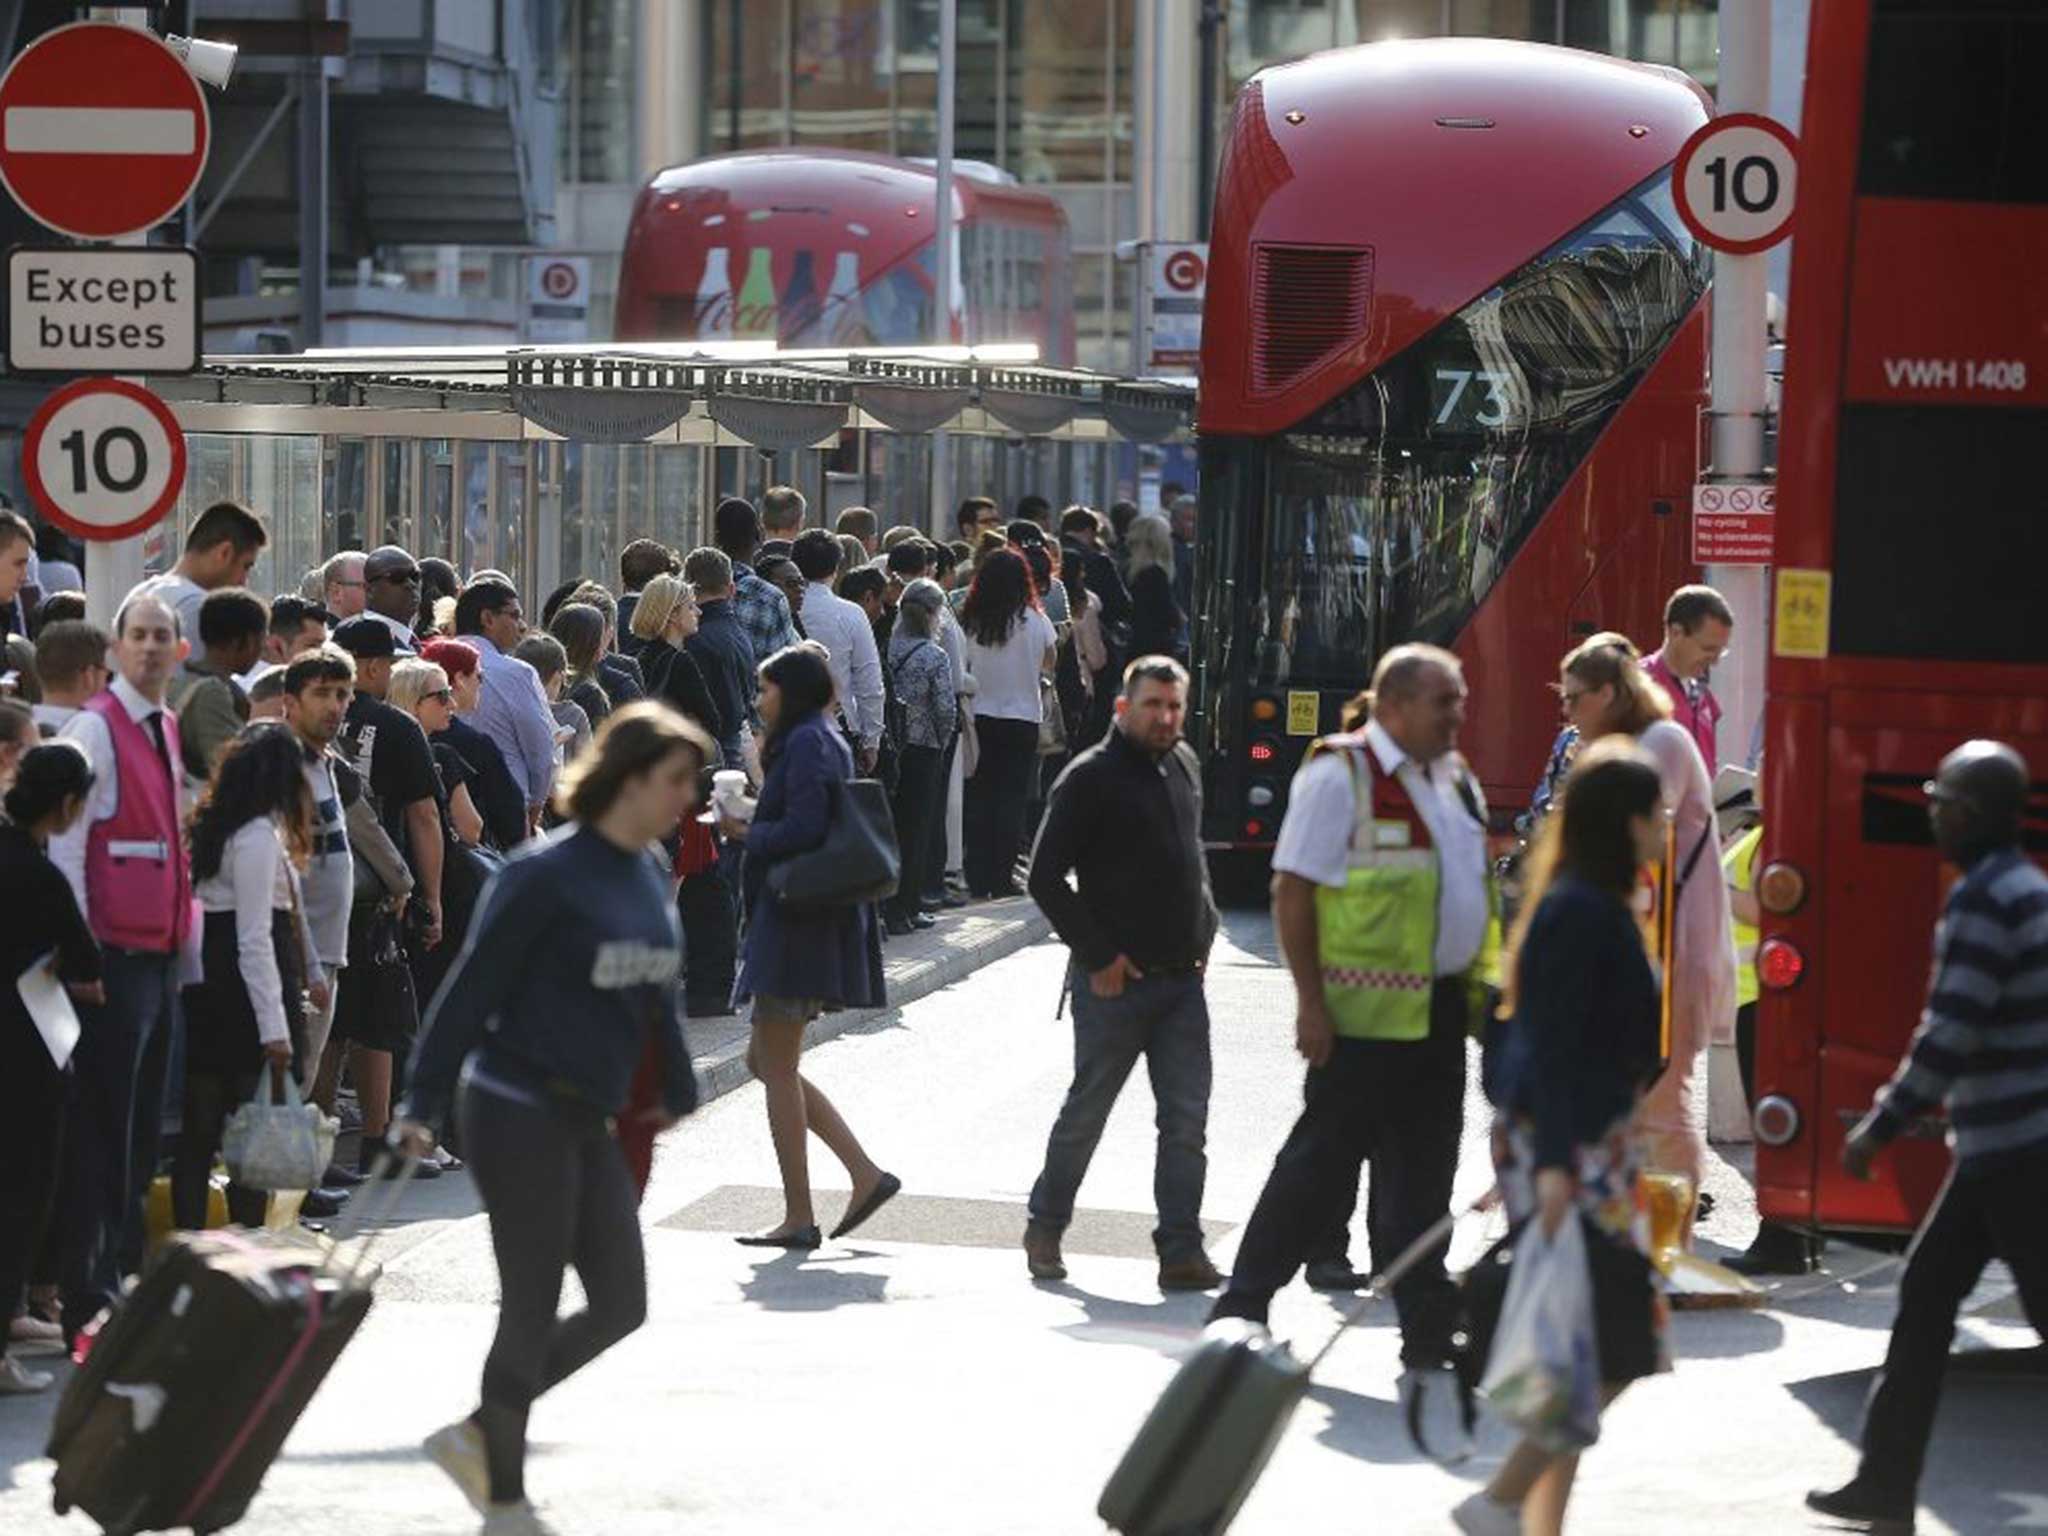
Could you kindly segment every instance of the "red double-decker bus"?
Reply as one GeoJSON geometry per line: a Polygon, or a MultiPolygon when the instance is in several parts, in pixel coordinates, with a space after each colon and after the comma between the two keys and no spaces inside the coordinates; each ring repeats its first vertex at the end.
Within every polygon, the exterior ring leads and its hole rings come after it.
{"type": "MultiPolygon", "coordinates": [[[[787,348],[929,345],[937,287],[934,247],[935,174],[931,166],[843,149],[769,149],[716,156],[659,172],[639,194],[629,225],[619,280],[615,332],[624,340],[763,339],[787,348]]],[[[955,312],[949,330],[956,343],[1035,341],[1045,362],[1071,363],[1074,350],[1073,282],[1068,221],[1057,201],[972,162],[961,162],[953,181],[958,224],[955,312]]]]}
{"type": "Polygon", "coordinates": [[[1604,628],[1655,638],[1667,592],[1692,576],[1686,521],[1705,392],[1707,260],[1672,205],[1669,164],[1708,113],[1705,95],[1682,73],[1564,49],[1480,39],[1438,39],[1342,49],[1260,72],[1241,92],[1219,174],[1202,345],[1200,530],[1194,591],[1195,742],[1207,766],[1205,838],[1213,850],[1269,850],[1298,761],[1392,644],[1420,640],[1451,646],[1464,659],[1473,705],[1462,743],[1502,817],[1525,804],[1559,724],[1552,684],[1561,656],[1578,638],[1604,628]]]}
{"type": "MultiPolygon", "coordinates": [[[[1922,1125],[1879,1160],[1875,1182],[1852,1181],[1838,1166],[1842,1138],[1904,1053],[1926,991],[1930,933],[1950,879],[1932,845],[1923,786],[1945,753],[1972,736],[2007,740],[2048,778],[2048,491],[2048,124],[2039,101],[2048,61],[2048,15],[2029,0],[1819,0],[1812,11],[1780,445],[1777,551],[1766,741],[1758,1068],[1758,1198],[1764,1215],[1839,1230],[1903,1230],[1923,1215],[1949,1165],[1939,1124],[1922,1125]]],[[[2028,837],[2036,855],[2048,854],[2048,785],[2037,783],[2028,837]]]]}

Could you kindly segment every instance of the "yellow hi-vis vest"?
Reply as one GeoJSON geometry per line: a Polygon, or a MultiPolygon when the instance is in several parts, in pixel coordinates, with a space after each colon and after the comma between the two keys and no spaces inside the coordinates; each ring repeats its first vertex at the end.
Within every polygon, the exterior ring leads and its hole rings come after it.
{"type": "MultiPolygon", "coordinates": [[[[1417,1042],[1428,1037],[1441,880],[1438,851],[1422,818],[1399,779],[1382,773],[1362,733],[1323,739],[1312,752],[1341,751],[1352,777],[1355,810],[1344,887],[1316,887],[1319,958],[1326,1001],[1336,1034],[1348,1038],[1417,1042]]],[[[1499,945],[1498,897],[1489,872],[1487,886],[1490,917],[1480,952],[1463,977],[1471,992],[1470,1028],[1483,1024],[1486,981],[1494,973],[1499,945]]],[[[1478,795],[1462,762],[1453,764],[1469,811],[1483,822],[1478,795]]]]}
{"type": "MultiPolygon", "coordinates": [[[[1736,949],[1738,1007],[1759,1001],[1760,990],[1755,967],[1760,936],[1759,928],[1736,918],[1732,920],[1733,941],[1736,949]]],[[[1760,823],[1736,841],[1723,856],[1722,862],[1727,883],[1734,889],[1746,892],[1753,891],[1755,869],[1764,827],[1760,823]]]]}

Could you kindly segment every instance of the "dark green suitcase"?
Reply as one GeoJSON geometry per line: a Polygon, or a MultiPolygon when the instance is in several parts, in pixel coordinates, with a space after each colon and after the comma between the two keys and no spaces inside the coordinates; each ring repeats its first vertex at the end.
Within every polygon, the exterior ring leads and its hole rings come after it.
{"type": "Polygon", "coordinates": [[[1259,1324],[1227,1318],[1210,1325],[1155,1404],[1105,1487],[1098,1504],[1098,1516],[1122,1536],[1217,1536],[1226,1530],[1263,1471],[1311,1381],[1311,1373],[1347,1329],[1414,1264],[1447,1240],[1456,1217],[1447,1214],[1378,1276],[1321,1349],[1305,1363],[1259,1324]]]}

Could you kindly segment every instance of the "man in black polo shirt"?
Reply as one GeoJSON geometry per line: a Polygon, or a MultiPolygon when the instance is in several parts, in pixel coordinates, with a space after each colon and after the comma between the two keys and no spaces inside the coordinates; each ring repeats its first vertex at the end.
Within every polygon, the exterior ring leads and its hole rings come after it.
{"type": "MultiPolygon", "coordinates": [[[[439,785],[427,737],[413,716],[384,702],[398,646],[387,619],[367,613],[343,622],[335,631],[334,643],[352,656],[356,670],[355,687],[336,744],[343,758],[366,782],[387,836],[405,855],[413,873],[418,914],[405,943],[430,950],[441,941],[441,870],[445,850],[438,800],[439,785]]],[[[388,969],[391,960],[378,952],[381,940],[374,907],[358,905],[352,914],[346,966],[338,995],[330,1049],[346,1047],[363,1121],[361,1167],[367,1173],[384,1139],[392,1096],[394,1063],[408,1057],[418,1022],[415,1010],[392,1007],[394,992],[376,984],[380,966],[388,969]]],[[[438,1165],[429,1160],[417,1172],[437,1177],[438,1165]]]]}
{"type": "Polygon", "coordinates": [[[1197,760],[1181,738],[1187,699],[1187,673],[1171,659],[1148,655],[1133,662],[1125,674],[1112,732],[1076,757],[1053,786],[1031,861],[1029,891],[1070,949],[1077,1070],[1048,1143],[1046,1164],[1031,1193],[1024,1247],[1033,1278],[1064,1279],[1059,1238],[1072,1217],[1074,1200],[1113,1105],[1139,1057],[1145,1057],[1158,1103],[1157,1169],[1159,1284],[1167,1290],[1207,1290],[1222,1279],[1204,1251],[1199,1216],[1206,1172],[1205,1135],[1212,1066],[1203,972],[1219,920],[1199,836],[1200,798],[1197,760]]]}

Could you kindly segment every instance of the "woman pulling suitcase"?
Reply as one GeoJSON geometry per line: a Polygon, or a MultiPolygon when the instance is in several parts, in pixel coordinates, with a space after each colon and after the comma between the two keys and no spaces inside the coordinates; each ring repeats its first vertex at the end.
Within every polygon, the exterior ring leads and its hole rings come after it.
{"type": "Polygon", "coordinates": [[[642,1113],[665,1127],[696,1107],[697,1089],[674,1002],[680,939],[665,879],[647,849],[694,807],[700,774],[715,752],[707,734],[660,703],[636,703],[612,714],[587,753],[568,768],[556,797],[569,825],[519,852],[486,888],[463,951],[427,1018],[411,1070],[411,1093],[393,1137],[412,1156],[428,1152],[459,1096],[464,1149],[489,1214],[501,1285],[501,1314],[475,1414],[430,1435],[424,1448],[484,1516],[485,1536],[543,1536],[549,1529],[526,1499],[523,1479],[528,1411],[534,1399],[636,1329],[644,1319],[646,1283],[635,1187],[610,1122],[623,1108],[647,1039],[656,1040],[662,1060],[662,1104],[642,1113]],[[582,1312],[556,1317],[562,1274],[573,1263],[588,1300],[582,1312]]]}

